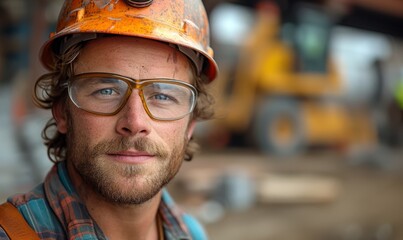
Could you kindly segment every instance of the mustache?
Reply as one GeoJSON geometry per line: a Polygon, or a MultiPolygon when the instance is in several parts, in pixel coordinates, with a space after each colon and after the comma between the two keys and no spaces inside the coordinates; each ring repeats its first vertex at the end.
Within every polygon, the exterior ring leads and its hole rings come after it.
{"type": "Polygon", "coordinates": [[[147,138],[140,137],[133,139],[123,138],[119,138],[101,142],[94,146],[93,150],[91,151],[92,158],[106,153],[119,152],[131,150],[135,150],[148,153],[160,158],[167,158],[169,155],[168,151],[160,145],[154,142],[147,138]]]}

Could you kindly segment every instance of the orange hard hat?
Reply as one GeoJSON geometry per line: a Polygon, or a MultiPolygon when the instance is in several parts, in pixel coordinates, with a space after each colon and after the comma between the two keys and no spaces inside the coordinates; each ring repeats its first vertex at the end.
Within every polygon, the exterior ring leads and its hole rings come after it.
{"type": "Polygon", "coordinates": [[[44,45],[41,50],[41,60],[46,68],[51,69],[54,64],[54,61],[52,52],[61,53],[65,49],[77,42],[90,40],[98,37],[103,34],[108,34],[132,36],[150,39],[165,42],[176,47],[193,61],[199,74],[203,74],[211,81],[216,77],[218,70],[217,64],[213,58],[213,51],[210,46],[209,27],[208,19],[205,9],[201,0],[80,0],[66,0],[61,10],[58,21],[56,32],[51,34],[50,38],[44,45]]]}

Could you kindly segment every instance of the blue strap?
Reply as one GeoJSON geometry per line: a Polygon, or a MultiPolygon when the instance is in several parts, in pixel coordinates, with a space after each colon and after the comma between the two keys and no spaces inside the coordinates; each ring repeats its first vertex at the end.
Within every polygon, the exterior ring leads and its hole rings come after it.
{"type": "Polygon", "coordinates": [[[207,240],[208,238],[206,233],[203,227],[195,218],[188,214],[183,214],[182,218],[187,227],[188,228],[193,240],[207,240]]]}
{"type": "MultiPolygon", "coordinates": [[[[188,214],[184,213],[183,215],[182,213],[182,219],[189,231],[192,238],[192,240],[208,240],[208,238],[206,232],[201,224],[192,216],[188,214]]],[[[174,201],[166,189],[163,189],[163,193],[162,196],[165,202],[168,206],[171,206],[175,204],[174,201]]]]}

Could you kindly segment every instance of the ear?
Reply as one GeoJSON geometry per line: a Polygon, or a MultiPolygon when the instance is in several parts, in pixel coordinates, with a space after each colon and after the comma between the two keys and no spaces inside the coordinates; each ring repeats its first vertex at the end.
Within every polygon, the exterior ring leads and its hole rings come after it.
{"type": "Polygon", "coordinates": [[[191,120],[188,127],[187,134],[188,139],[191,139],[192,136],[196,125],[196,121],[195,120],[191,120]]]}
{"type": "Polygon", "coordinates": [[[58,132],[65,134],[67,133],[67,125],[68,127],[67,120],[67,112],[66,105],[63,103],[57,102],[59,103],[54,104],[52,108],[52,112],[54,119],[55,119],[58,132]]]}

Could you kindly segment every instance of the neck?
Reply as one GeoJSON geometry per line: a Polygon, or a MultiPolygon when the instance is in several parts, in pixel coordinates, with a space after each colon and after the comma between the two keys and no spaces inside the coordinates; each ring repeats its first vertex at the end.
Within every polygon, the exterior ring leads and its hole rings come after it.
{"type": "Polygon", "coordinates": [[[157,215],[159,203],[161,198],[161,194],[157,194],[152,200],[140,205],[120,205],[112,204],[95,197],[90,197],[85,200],[85,203],[91,216],[97,223],[108,238],[112,240],[117,239],[122,240],[126,239],[145,240],[154,240],[158,239],[158,232],[157,215]]]}
{"type": "Polygon", "coordinates": [[[158,234],[159,230],[157,222],[157,214],[161,198],[161,192],[160,192],[147,202],[140,204],[125,205],[113,203],[108,201],[97,193],[90,187],[82,181],[80,176],[74,171],[69,171],[73,184],[76,188],[81,199],[87,208],[92,218],[102,230],[106,237],[111,240],[119,239],[120,240],[155,240],[159,239],[158,234]]]}

